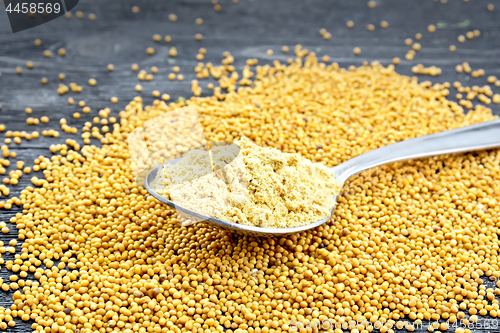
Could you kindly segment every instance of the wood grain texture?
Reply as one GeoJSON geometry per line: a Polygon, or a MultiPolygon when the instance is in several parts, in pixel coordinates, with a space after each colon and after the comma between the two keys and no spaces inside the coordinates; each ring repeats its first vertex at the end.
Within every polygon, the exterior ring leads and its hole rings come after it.
{"type": "MultiPolygon", "coordinates": [[[[420,62],[426,66],[436,65],[444,70],[440,77],[420,77],[433,82],[458,81],[465,85],[484,85],[488,75],[500,75],[500,4],[491,0],[497,7],[492,13],[485,8],[490,1],[476,0],[467,2],[449,0],[445,3],[428,0],[377,0],[376,8],[368,9],[367,0],[241,0],[237,3],[227,0],[219,0],[223,10],[216,12],[210,0],[81,0],[70,20],[62,17],[39,27],[15,34],[11,32],[2,3],[0,10],[0,120],[9,130],[30,131],[48,129],[60,129],[59,118],[66,117],[69,125],[81,128],[85,121],[91,121],[100,109],[109,107],[115,117],[137,93],[134,87],[140,83],[143,87],[142,95],[147,105],[154,101],[151,92],[155,89],[171,95],[172,99],[191,96],[190,81],[196,78],[193,69],[197,63],[195,56],[200,46],[208,50],[204,62],[220,63],[224,51],[230,51],[235,58],[235,67],[241,71],[247,58],[257,58],[260,64],[270,63],[276,59],[284,62],[293,53],[283,54],[280,49],[284,44],[292,48],[299,43],[321,56],[325,54],[344,67],[376,60],[387,66],[395,56],[403,59],[408,48],[403,40],[422,32],[421,49],[412,61],[403,61],[396,67],[399,73],[412,76],[411,67],[420,62]],[[133,63],[138,63],[141,69],[149,70],[152,65],[160,69],[152,82],[139,82],[136,74],[129,69],[133,63]],[[469,74],[457,74],[454,69],[457,64],[468,61],[473,69],[483,68],[487,74],[474,80],[469,74]],[[32,117],[50,116],[50,123],[37,126],[26,126],[25,107],[33,108],[32,117]],[[80,112],[82,108],[67,103],[69,97],[84,101],[93,110],[78,120],[72,118],[73,112],[80,112]],[[56,92],[58,84],[74,82],[84,87],[81,93],[70,92],[60,97],[56,92]],[[481,30],[481,36],[462,43],[457,42],[457,36],[475,29],[481,30]],[[170,81],[167,77],[173,66],[180,66],[185,81],[170,81]],[[172,43],[153,43],[152,34],[171,35],[172,43]],[[326,28],[333,36],[327,42],[319,34],[320,28],[326,28]],[[174,58],[167,56],[170,46],[178,48],[178,56],[174,58]],[[437,31],[431,34],[426,31],[429,24],[438,25],[437,31]],[[169,13],[175,13],[179,17],[175,23],[168,20],[169,13]],[[57,55],[58,48],[65,48],[68,54],[63,57],[57,55]],[[80,10],[86,15],[82,20],[75,17],[76,10],[80,10]],[[156,52],[151,56],[146,54],[146,47],[154,47],[156,52]],[[98,84],[92,88],[87,82],[91,78],[97,79],[98,84]],[[353,47],[360,47],[363,53],[354,57],[353,47]],[[52,58],[42,56],[43,50],[52,50],[52,58]],[[345,24],[349,19],[355,22],[354,28],[348,29],[345,24]],[[30,71],[25,65],[29,59],[36,65],[30,71]],[[367,24],[374,24],[377,28],[372,32],[366,31],[367,24]],[[139,14],[133,14],[130,8],[135,5],[140,7],[139,14]],[[386,29],[379,28],[383,19],[391,25],[386,29]],[[109,72],[105,67],[110,63],[115,64],[115,71],[109,72]],[[204,35],[202,42],[194,39],[196,32],[204,35]],[[448,50],[450,44],[457,45],[457,51],[453,53],[448,50]],[[58,79],[59,72],[67,74],[64,82],[58,79]],[[204,19],[201,26],[194,24],[197,17],[204,19]],[[17,66],[24,68],[21,75],[14,73],[17,66]],[[112,95],[119,98],[117,105],[110,102],[112,95]],[[42,46],[33,45],[36,38],[42,39],[42,46]],[[90,13],[97,14],[94,22],[87,18],[90,13]],[[43,86],[40,81],[45,76],[50,82],[43,86]],[[273,57],[266,54],[267,48],[274,51],[273,57]]],[[[62,132],[59,138],[43,137],[8,146],[18,154],[8,171],[20,159],[30,166],[38,155],[51,156],[48,148],[51,144],[62,143],[66,138],[79,139],[81,133],[74,135],[62,132]]],[[[12,196],[17,196],[21,189],[29,185],[31,176],[42,174],[23,175],[18,186],[11,187],[12,196]]],[[[7,221],[20,210],[15,206],[11,211],[0,210],[0,221],[7,221]]],[[[7,332],[31,332],[30,324],[18,321],[16,327],[7,332]]],[[[10,306],[12,293],[0,292],[0,306],[10,306]]],[[[10,232],[0,237],[5,243],[17,237],[15,226],[10,224],[10,232]]],[[[204,80],[199,83],[203,89],[202,95],[211,95],[206,85],[214,80],[204,80]]],[[[499,329],[477,328],[472,331],[500,332],[499,329]]],[[[0,276],[5,279],[10,275],[2,266],[0,276]]],[[[495,114],[500,114],[498,105],[490,105],[495,114]]],[[[450,89],[450,99],[456,93],[456,89],[450,89]]],[[[6,260],[12,259],[14,255],[3,255],[6,260]]],[[[495,93],[500,93],[500,88],[492,86],[495,93]]]]}

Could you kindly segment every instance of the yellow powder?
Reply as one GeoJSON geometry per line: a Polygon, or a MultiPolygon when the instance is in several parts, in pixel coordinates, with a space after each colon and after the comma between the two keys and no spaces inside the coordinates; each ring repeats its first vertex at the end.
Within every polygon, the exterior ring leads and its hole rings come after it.
{"type": "Polygon", "coordinates": [[[243,137],[232,146],[216,146],[211,149],[212,167],[208,163],[208,152],[192,151],[179,163],[174,165],[165,165],[163,169],[164,185],[158,192],[176,204],[209,216],[241,224],[273,228],[286,228],[306,225],[329,216],[334,205],[340,186],[328,168],[318,163],[313,163],[297,154],[287,154],[273,148],[262,148],[243,137]]]}

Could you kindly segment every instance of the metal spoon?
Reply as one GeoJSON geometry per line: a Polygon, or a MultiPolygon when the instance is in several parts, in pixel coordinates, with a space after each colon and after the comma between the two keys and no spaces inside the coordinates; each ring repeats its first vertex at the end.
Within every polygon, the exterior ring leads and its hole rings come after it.
{"type": "MultiPolygon", "coordinates": [[[[390,163],[439,155],[481,150],[500,147],[500,119],[447,131],[406,140],[367,152],[330,169],[335,175],[337,180],[342,184],[350,177],[365,170],[390,163]]],[[[221,220],[198,213],[177,205],[155,192],[151,185],[163,164],[149,171],[145,181],[145,186],[149,193],[162,202],[178,210],[221,228],[246,235],[259,236],[281,236],[299,232],[314,228],[328,221],[335,208],[334,206],[330,215],[318,221],[303,226],[290,228],[264,228],[239,224],[221,220]]],[[[166,163],[177,163],[180,159],[166,163]]]]}

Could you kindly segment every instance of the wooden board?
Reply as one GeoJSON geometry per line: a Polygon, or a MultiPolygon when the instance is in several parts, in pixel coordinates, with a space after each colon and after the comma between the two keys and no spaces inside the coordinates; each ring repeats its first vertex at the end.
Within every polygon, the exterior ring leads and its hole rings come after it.
{"type": "MultiPolygon", "coordinates": [[[[143,87],[142,95],[148,105],[153,99],[151,92],[156,89],[163,93],[168,93],[173,99],[191,96],[190,81],[196,77],[193,70],[197,63],[195,56],[200,46],[207,49],[206,61],[220,63],[224,51],[230,51],[235,58],[235,67],[241,70],[247,58],[257,58],[260,64],[271,63],[275,58],[283,62],[293,54],[282,54],[281,47],[287,44],[292,51],[295,44],[301,44],[321,56],[326,55],[344,67],[376,60],[387,66],[395,56],[403,59],[408,48],[404,43],[405,38],[414,38],[415,33],[422,33],[421,48],[413,61],[403,61],[396,67],[399,73],[412,76],[411,67],[419,63],[428,66],[434,65],[443,69],[443,75],[436,77],[420,77],[433,82],[458,81],[465,85],[484,85],[488,75],[500,75],[500,3],[490,0],[498,7],[492,12],[487,10],[488,1],[478,0],[471,1],[449,0],[445,3],[428,0],[377,0],[376,8],[370,9],[365,0],[241,0],[237,3],[227,0],[219,0],[223,10],[216,12],[210,0],[135,0],[81,0],[70,19],[62,17],[42,26],[14,34],[10,30],[3,5],[0,5],[0,121],[11,130],[39,131],[50,128],[60,129],[59,118],[66,117],[69,125],[81,128],[84,122],[91,121],[100,109],[109,107],[115,117],[136,94],[135,85],[140,83],[143,87]],[[136,74],[129,69],[133,63],[138,63],[143,70],[157,65],[159,71],[151,82],[139,82],[136,74]],[[486,75],[480,78],[471,78],[470,74],[456,74],[454,66],[464,61],[469,62],[473,69],[483,68],[486,75]],[[67,105],[68,97],[85,101],[92,111],[77,120],[72,118],[73,113],[82,110],[76,105],[67,105]],[[33,117],[50,116],[50,123],[38,126],[27,126],[25,107],[33,108],[33,117]],[[75,82],[83,87],[82,93],[71,92],[60,97],[56,92],[58,84],[75,82]],[[478,28],[482,36],[462,43],[457,42],[457,36],[478,28]],[[180,66],[185,81],[169,81],[168,76],[174,66],[180,66]],[[152,34],[171,35],[172,43],[153,43],[152,34]],[[331,40],[324,40],[318,32],[325,27],[332,35],[331,40]],[[170,46],[178,48],[178,56],[173,58],[167,55],[170,46]],[[429,24],[434,24],[439,28],[432,34],[426,31],[429,24]],[[146,54],[146,47],[155,47],[155,54],[151,56],[146,54]],[[174,12],[178,18],[176,22],[169,21],[167,16],[174,12]],[[42,53],[47,49],[53,52],[52,58],[45,58],[42,53]],[[75,18],[76,9],[84,12],[84,19],[75,18]],[[68,52],[64,57],[57,55],[59,48],[65,48],[68,52]],[[98,84],[92,88],[87,82],[91,78],[97,79],[98,84]],[[356,24],[351,30],[346,27],[347,20],[353,20],[356,24]],[[357,57],[353,53],[353,47],[360,47],[362,52],[357,57]],[[193,36],[197,33],[203,34],[203,40],[197,42],[193,36]],[[390,24],[385,30],[379,26],[383,19],[390,24]],[[25,65],[29,60],[34,62],[34,69],[27,69],[25,65]],[[111,62],[116,70],[110,73],[105,67],[111,62]],[[130,10],[135,4],[141,8],[136,15],[130,10]],[[372,23],[377,28],[371,33],[365,27],[372,23]],[[448,50],[450,44],[457,45],[457,51],[453,53],[448,50]],[[203,18],[203,25],[195,25],[195,18],[203,18]],[[117,105],[110,102],[112,95],[119,98],[117,105]],[[42,46],[33,45],[36,38],[42,39],[42,46]],[[63,82],[58,79],[59,72],[67,75],[63,82]],[[97,16],[93,22],[87,18],[91,12],[97,16]],[[40,83],[43,76],[50,81],[45,86],[40,83]],[[17,66],[23,69],[21,76],[14,72],[17,66]],[[268,49],[275,51],[273,57],[266,54],[268,49]]],[[[50,156],[49,145],[63,142],[66,138],[79,139],[80,135],[62,133],[58,139],[44,137],[17,145],[10,143],[10,149],[18,154],[13,161],[24,160],[29,166],[38,155],[50,156]]],[[[12,195],[18,195],[21,189],[30,185],[30,176],[23,176],[19,185],[11,188],[12,195]]],[[[0,221],[7,221],[20,210],[15,208],[9,211],[0,210],[0,221]]],[[[12,293],[0,292],[0,306],[10,306],[12,293]]],[[[18,321],[17,326],[8,332],[30,332],[30,325],[18,321]]],[[[11,231],[0,239],[6,243],[17,236],[14,226],[10,225],[11,231]]],[[[210,95],[207,84],[213,80],[202,80],[203,95],[210,95]]],[[[2,266],[0,276],[5,279],[10,275],[2,266]]],[[[495,114],[500,114],[499,105],[490,105],[495,114]]],[[[479,328],[472,331],[500,331],[496,329],[479,328]]],[[[500,88],[493,86],[494,93],[500,93],[500,88]]],[[[451,97],[456,93],[456,89],[450,89],[451,97]]],[[[5,255],[6,260],[12,259],[13,255],[5,255]]]]}

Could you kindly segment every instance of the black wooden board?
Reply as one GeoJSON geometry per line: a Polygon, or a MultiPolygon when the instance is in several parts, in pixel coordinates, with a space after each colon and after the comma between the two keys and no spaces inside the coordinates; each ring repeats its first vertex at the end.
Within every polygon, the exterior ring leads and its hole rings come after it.
{"type": "MultiPolygon", "coordinates": [[[[168,93],[173,99],[191,96],[190,81],[195,78],[196,54],[201,46],[207,49],[205,60],[217,64],[222,60],[222,53],[227,50],[235,57],[235,67],[241,71],[247,58],[257,58],[260,64],[270,63],[276,59],[282,61],[293,55],[281,53],[281,46],[288,45],[292,51],[295,44],[300,44],[321,56],[326,55],[344,67],[376,60],[387,66],[395,56],[403,60],[396,68],[399,73],[412,76],[411,67],[419,63],[428,66],[434,65],[442,68],[443,74],[437,77],[422,76],[419,80],[429,80],[433,82],[458,81],[465,85],[484,85],[488,75],[500,76],[500,1],[496,0],[449,0],[445,3],[431,0],[376,0],[376,8],[369,8],[365,0],[240,0],[236,3],[230,0],[219,0],[222,10],[216,13],[210,0],[81,0],[70,19],[62,17],[39,27],[13,34],[9,26],[3,4],[0,5],[0,123],[12,130],[41,131],[48,128],[59,129],[59,118],[66,117],[69,125],[81,128],[84,122],[91,121],[100,109],[109,107],[115,117],[137,93],[134,87],[139,83],[143,86],[142,96],[148,105],[154,100],[150,92],[156,89],[163,93],[168,93]],[[415,33],[422,33],[421,49],[412,61],[405,61],[404,56],[409,48],[404,43],[405,38],[414,38],[415,33]],[[157,65],[159,71],[151,82],[138,82],[137,73],[130,70],[132,63],[138,63],[143,70],[157,65]],[[473,69],[483,68],[486,74],[480,78],[471,78],[470,74],[456,74],[455,65],[468,61],[473,69]],[[82,110],[76,105],[67,105],[68,97],[84,101],[93,110],[78,120],[72,118],[73,113],[82,110]],[[83,87],[82,93],[71,92],[60,97],[56,92],[58,84],[75,82],[83,87]],[[28,116],[39,117],[45,115],[51,117],[48,124],[28,126],[25,121],[28,116]],[[170,81],[167,77],[173,66],[180,66],[185,81],[170,81]],[[475,29],[480,30],[481,36],[462,43],[457,42],[457,37],[475,29]],[[153,34],[171,35],[172,43],[155,43],[152,39],[153,34]],[[324,40],[318,32],[325,27],[332,35],[331,40],[324,40]],[[167,56],[170,45],[178,48],[178,56],[174,58],[167,56]],[[426,32],[429,23],[439,27],[435,33],[426,32]],[[56,55],[59,48],[65,48],[68,52],[64,57],[56,55]],[[87,83],[90,78],[97,79],[98,84],[92,88],[87,83]],[[156,52],[151,56],[146,54],[146,47],[154,47],[156,52]],[[169,21],[167,16],[174,12],[178,18],[176,22],[169,21]],[[43,50],[52,50],[52,58],[43,57],[43,50]],[[34,69],[26,69],[26,61],[34,61],[34,69]],[[385,19],[390,26],[383,30],[379,23],[385,19]],[[193,36],[197,33],[203,34],[203,40],[197,42],[193,36]],[[362,51],[357,57],[353,53],[353,47],[360,47],[362,51]],[[351,30],[345,26],[350,19],[356,24],[351,30]],[[140,6],[140,13],[134,14],[131,10],[132,6],[140,6]],[[116,69],[111,73],[105,68],[111,62],[116,69]],[[457,45],[457,51],[452,53],[447,48],[452,44],[457,45]],[[367,30],[367,24],[374,24],[376,28],[372,33],[367,30]],[[80,19],[75,16],[76,11],[82,11],[85,17],[80,19]],[[195,18],[203,18],[203,25],[195,25],[195,18]],[[110,102],[112,95],[119,98],[117,105],[110,102]],[[42,39],[42,46],[33,45],[36,38],[42,39]],[[58,79],[58,73],[66,73],[64,82],[58,79]],[[27,115],[24,111],[26,107],[31,107],[34,113],[27,115]],[[489,2],[497,7],[491,12],[487,10],[489,2]],[[23,69],[21,76],[14,72],[17,66],[23,69]],[[45,86],[40,83],[44,76],[50,81],[45,86]],[[96,14],[96,20],[88,20],[89,13],[96,14]],[[275,51],[273,57],[266,54],[268,49],[275,51]]],[[[51,156],[48,147],[52,144],[62,143],[67,138],[77,139],[81,136],[61,133],[59,138],[41,138],[8,146],[18,154],[13,161],[22,160],[30,164],[40,155],[51,156]]],[[[11,196],[18,195],[21,189],[31,184],[30,177],[25,175],[17,186],[11,187],[11,196]]],[[[0,210],[0,221],[7,221],[20,210],[15,207],[9,211],[0,210]]],[[[30,325],[19,321],[9,332],[31,332],[30,325]]],[[[0,291],[0,306],[11,306],[11,294],[0,291]]],[[[0,237],[6,243],[17,236],[13,224],[10,233],[0,237]]],[[[202,80],[203,95],[210,94],[206,86],[212,80],[202,80]]],[[[500,114],[499,105],[490,105],[495,114],[500,114]]],[[[2,266],[0,276],[6,278],[9,273],[2,266]]],[[[471,331],[500,331],[482,327],[471,331]]],[[[493,86],[494,93],[500,93],[500,88],[493,86]]],[[[0,139],[3,144],[4,134],[0,134],[0,139]]],[[[451,97],[457,92],[451,88],[451,97]]],[[[7,260],[13,257],[5,254],[7,260]]]]}

